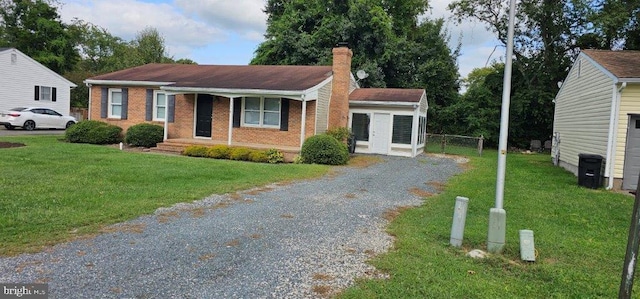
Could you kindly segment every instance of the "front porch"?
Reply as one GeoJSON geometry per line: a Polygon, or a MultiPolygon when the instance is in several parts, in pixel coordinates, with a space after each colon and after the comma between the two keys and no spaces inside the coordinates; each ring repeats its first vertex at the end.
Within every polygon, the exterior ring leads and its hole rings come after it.
{"type": "MultiPolygon", "coordinates": [[[[168,139],[161,143],[157,144],[157,148],[152,148],[151,151],[169,153],[180,154],[184,148],[193,145],[211,146],[218,145],[227,145],[229,144],[225,141],[207,139],[185,138],[175,138],[171,139],[168,139]]],[[[255,143],[232,142],[230,146],[235,147],[244,147],[253,149],[266,150],[274,148],[280,151],[284,154],[284,158],[286,162],[292,162],[295,156],[300,153],[300,147],[268,145],[255,143]]]]}

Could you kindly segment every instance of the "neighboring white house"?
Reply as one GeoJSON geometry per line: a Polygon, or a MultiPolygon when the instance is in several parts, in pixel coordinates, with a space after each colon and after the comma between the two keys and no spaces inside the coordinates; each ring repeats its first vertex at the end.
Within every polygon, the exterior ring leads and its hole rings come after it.
{"type": "Polygon", "coordinates": [[[0,48],[0,110],[6,110],[17,107],[28,107],[35,106],[53,109],[64,115],[69,115],[70,109],[70,89],[77,86],[76,85],[18,50],[14,48],[0,48]]]}
{"type": "Polygon", "coordinates": [[[600,155],[605,158],[604,175],[607,189],[636,189],[640,167],[640,51],[584,50],[577,58],[561,87],[555,99],[555,109],[553,131],[554,135],[552,156],[558,160],[560,166],[578,175],[579,153],[600,155]]]}

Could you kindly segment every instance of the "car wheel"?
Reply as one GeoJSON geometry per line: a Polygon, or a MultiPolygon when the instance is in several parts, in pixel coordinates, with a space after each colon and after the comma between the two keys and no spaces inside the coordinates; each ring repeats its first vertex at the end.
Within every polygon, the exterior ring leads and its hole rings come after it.
{"type": "Polygon", "coordinates": [[[11,125],[7,125],[9,124],[5,125],[4,125],[7,130],[11,130],[15,129],[15,127],[11,125]]]}
{"type": "Polygon", "coordinates": [[[29,120],[24,123],[23,128],[24,130],[31,131],[35,129],[36,127],[35,121],[29,120]]]}
{"type": "Polygon", "coordinates": [[[70,121],[66,123],[65,129],[67,129],[75,124],[75,122],[71,121],[70,121]]]}

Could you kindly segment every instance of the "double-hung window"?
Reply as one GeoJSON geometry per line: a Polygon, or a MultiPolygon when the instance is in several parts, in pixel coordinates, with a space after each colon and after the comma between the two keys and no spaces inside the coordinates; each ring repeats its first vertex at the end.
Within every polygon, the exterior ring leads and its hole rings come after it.
{"type": "Polygon", "coordinates": [[[109,89],[108,98],[108,117],[111,118],[121,118],[122,114],[122,90],[120,89],[112,88],[114,89],[109,89]]]}
{"type": "Polygon", "coordinates": [[[44,86],[40,86],[40,100],[47,101],[51,101],[51,87],[44,86]]]}
{"type": "Polygon", "coordinates": [[[271,127],[276,128],[280,127],[281,99],[279,98],[259,97],[245,97],[243,103],[243,122],[244,126],[265,127],[271,127]]]}
{"type": "Polygon", "coordinates": [[[154,93],[153,106],[153,120],[156,121],[164,121],[166,116],[167,106],[167,95],[164,93],[160,91],[155,91],[154,93]]]}

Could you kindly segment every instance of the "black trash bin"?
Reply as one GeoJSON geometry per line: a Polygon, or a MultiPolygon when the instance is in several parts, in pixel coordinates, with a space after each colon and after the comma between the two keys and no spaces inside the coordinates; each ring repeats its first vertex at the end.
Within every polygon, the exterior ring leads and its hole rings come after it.
{"type": "Polygon", "coordinates": [[[603,177],[602,170],[604,169],[603,164],[603,157],[599,155],[589,154],[579,154],[578,177],[578,184],[585,187],[595,189],[599,188],[603,182],[603,177]]]}

